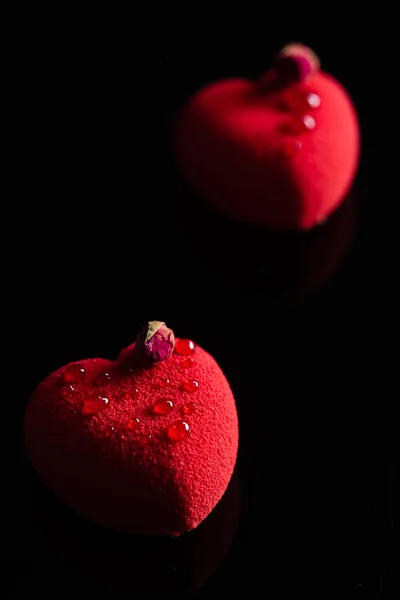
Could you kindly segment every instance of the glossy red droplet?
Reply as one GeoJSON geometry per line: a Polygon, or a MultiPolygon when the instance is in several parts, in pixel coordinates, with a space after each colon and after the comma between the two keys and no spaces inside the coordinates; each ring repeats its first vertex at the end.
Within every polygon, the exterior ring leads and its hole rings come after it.
{"type": "Polygon", "coordinates": [[[160,388],[164,388],[169,387],[171,383],[169,379],[166,378],[166,379],[161,380],[158,384],[158,385],[160,388]]]}
{"type": "Polygon", "coordinates": [[[316,128],[316,122],[314,118],[314,117],[308,114],[305,114],[302,118],[302,122],[305,129],[310,131],[316,128]]]}
{"type": "Polygon", "coordinates": [[[190,427],[187,422],[182,421],[178,421],[169,426],[167,430],[167,434],[168,438],[172,441],[180,441],[184,439],[188,435],[190,431],[190,427]]]}
{"type": "Polygon", "coordinates": [[[183,390],[188,392],[192,393],[196,391],[199,385],[199,384],[197,381],[193,380],[189,380],[183,384],[183,390]]]}
{"type": "Polygon", "coordinates": [[[86,371],[82,364],[77,363],[68,366],[64,372],[64,381],[70,383],[84,381],[86,371]]]}
{"type": "Polygon", "coordinates": [[[302,147],[302,143],[298,140],[289,140],[284,144],[283,149],[283,153],[286,157],[290,157],[294,156],[300,151],[302,147]]]}
{"type": "Polygon", "coordinates": [[[95,382],[98,385],[103,385],[108,383],[111,379],[111,375],[107,372],[102,372],[96,377],[95,382]]]}
{"type": "Polygon", "coordinates": [[[82,412],[85,414],[95,414],[105,409],[109,401],[107,398],[93,395],[87,397],[83,402],[82,412]]]}
{"type": "Polygon", "coordinates": [[[141,421],[137,418],[135,418],[131,420],[126,424],[126,428],[128,431],[132,431],[137,428],[140,422],[141,421]]]}
{"type": "Polygon", "coordinates": [[[187,402],[182,408],[182,414],[185,415],[189,415],[194,413],[197,407],[195,403],[193,402],[187,402]]]}
{"type": "Polygon", "coordinates": [[[320,107],[321,103],[321,99],[319,95],[313,92],[301,90],[294,88],[286,91],[282,96],[283,108],[297,114],[303,114],[311,109],[314,110],[320,107]]]}
{"type": "Polygon", "coordinates": [[[190,357],[188,358],[184,358],[186,359],[182,360],[181,365],[183,368],[188,368],[192,367],[194,363],[194,359],[190,357]]]}
{"type": "Polygon", "coordinates": [[[195,352],[195,346],[194,342],[188,339],[181,339],[176,342],[175,347],[175,352],[180,355],[185,356],[189,356],[195,352]]]}
{"type": "Polygon", "coordinates": [[[162,400],[153,405],[153,413],[156,415],[165,415],[171,412],[173,408],[173,403],[169,400],[162,400]]]}
{"type": "Polygon", "coordinates": [[[131,400],[139,395],[139,390],[136,388],[132,388],[130,392],[124,394],[124,399],[129,400],[131,400]]]}
{"type": "Polygon", "coordinates": [[[128,421],[127,425],[126,423],[126,428],[128,431],[132,431],[137,428],[140,422],[139,419],[133,419],[130,421],[128,421]]]}
{"type": "Polygon", "coordinates": [[[313,116],[308,114],[298,115],[294,117],[289,121],[288,126],[289,131],[293,134],[300,134],[309,132],[316,128],[316,122],[313,116]]]}
{"type": "Polygon", "coordinates": [[[306,101],[309,107],[314,109],[319,107],[321,104],[321,99],[319,95],[315,93],[309,93],[307,96],[306,101]]]}

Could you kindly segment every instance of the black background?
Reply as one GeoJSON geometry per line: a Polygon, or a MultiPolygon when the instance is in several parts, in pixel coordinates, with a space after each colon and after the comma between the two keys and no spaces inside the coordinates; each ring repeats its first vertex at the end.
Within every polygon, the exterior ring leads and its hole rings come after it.
{"type": "Polygon", "coordinates": [[[67,362],[93,356],[115,357],[148,319],[163,319],[181,337],[190,337],[214,355],[228,377],[237,400],[241,433],[237,472],[225,502],[201,527],[181,540],[152,542],[116,536],[79,520],[44,491],[32,476],[22,448],[18,454],[15,514],[5,564],[12,564],[8,597],[21,598],[31,593],[43,597],[148,597],[155,591],[171,597],[182,593],[206,598],[222,592],[279,597],[317,593],[321,598],[364,597],[396,598],[399,542],[398,423],[395,418],[397,390],[396,270],[394,206],[397,194],[395,160],[388,147],[397,143],[391,74],[397,65],[388,30],[393,15],[382,12],[351,19],[337,6],[329,13],[308,5],[299,10],[243,7],[237,10],[194,5],[187,9],[150,7],[130,12],[124,7],[66,3],[63,13],[40,25],[31,49],[27,147],[31,158],[28,173],[30,201],[23,205],[23,250],[17,269],[16,296],[28,298],[15,323],[29,357],[18,376],[17,429],[30,393],[46,374],[67,362]],[[175,169],[171,138],[176,113],[192,92],[208,82],[231,75],[254,77],[269,67],[276,51],[294,39],[308,44],[319,54],[324,68],[344,83],[358,107],[364,147],[354,194],[332,220],[307,236],[270,236],[219,217],[192,195],[175,169]],[[337,264],[327,268],[325,258],[337,256],[337,264]]]}

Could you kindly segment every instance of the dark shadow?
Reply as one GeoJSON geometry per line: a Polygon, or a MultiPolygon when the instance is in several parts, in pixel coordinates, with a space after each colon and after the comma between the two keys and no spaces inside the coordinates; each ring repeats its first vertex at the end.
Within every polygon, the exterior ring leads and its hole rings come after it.
{"type": "Polygon", "coordinates": [[[40,568],[49,562],[63,573],[68,573],[69,581],[64,584],[70,589],[75,579],[77,586],[83,580],[87,581],[94,598],[105,593],[114,598],[127,594],[133,597],[143,594],[161,593],[165,594],[172,593],[176,596],[189,593],[202,587],[218,569],[228,552],[237,530],[240,510],[240,491],[238,477],[235,472],[225,494],[206,520],[193,531],[176,538],[137,537],[114,532],[92,523],[79,516],[63,505],[34,476],[32,480],[33,520],[40,533],[37,537],[42,540],[42,546],[35,558],[40,568]]]}
{"type": "Polygon", "coordinates": [[[303,297],[330,280],[345,258],[354,240],[357,228],[358,210],[358,194],[354,191],[349,195],[337,211],[328,219],[308,232],[298,233],[272,233],[259,228],[231,220],[219,214],[185,188],[181,188],[177,201],[180,225],[185,244],[207,272],[228,281],[235,289],[256,292],[262,292],[289,298],[303,297]]]}

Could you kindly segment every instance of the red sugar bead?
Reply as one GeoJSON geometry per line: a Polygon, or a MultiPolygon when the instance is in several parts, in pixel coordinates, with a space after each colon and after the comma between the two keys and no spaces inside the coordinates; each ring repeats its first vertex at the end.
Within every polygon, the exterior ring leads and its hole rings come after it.
{"type": "Polygon", "coordinates": [[[83,381],[86,371],[82,364],[77,363],[68,366],[64,372],[64,381],[70,383],[83,381]]]}
{"type": "Polygon", "coordinates": [[[109,401],[108,399],[103,397],[97,396],[88,396],[83,402],[82,412],[85,414],[95,414],[101,411],[105,408],[109,401]]]}
{"type": "Polygon", "coordinates": [[[196,404],[193,402],[189,402],[187,403],[182,408],[182,414],[184,415],[188,415],[193,414],[196,409],[196,404]]]}
{"type": "Polygon", "coordinates": [[[167,434],[168,438],[172,441],[180,441],[184,439],[188,435],[190,431],[190,427],[186,422],[182,421],[178,421],[173,424],[167,429],[167,434]]]}
{"type": "Polygon", "coordinates": [[[185,391],[192,393],[196,391],[199,385],[199,383],[198,382],[194,380],[191,380],[186,382],[182,386],[184,390],[185,391]]]}
{"type": "Polygon", "coordinates": [[[188,339],[181,339],[176,342],[175,347],[175,352],[180,355],[185,356],[189,356],[195,352],[195,346],[194,342],[188,339]]]}
{"type": "Polygon", "coordinates": [[[107,372],[102,372],[104,373],[101,373],[96,377],[95,382],[96,384],[100,385],[108,383],[111,379],[111,375],[107,372]]]}
{"type": "Polygon", "coordinates": [[[173,403],[169,400],[162,400],[158,402],[153,406],[153,413],[156,415],[165,415],[169,413],[170,413],[173,408],[173,403]]]}
{"type": "Polygon", "coordinates": [[[137,428],[140,422],[141,421],[137,418],[135,418],[127,423],[126,425],[126,429],[130,431],[132,431],[137,428]]]}

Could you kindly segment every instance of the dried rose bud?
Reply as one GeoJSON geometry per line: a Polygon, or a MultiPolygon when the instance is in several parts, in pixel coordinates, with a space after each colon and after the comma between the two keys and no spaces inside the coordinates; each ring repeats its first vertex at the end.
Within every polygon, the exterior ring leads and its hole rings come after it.
{"type": "Polygon", "coordinates": [[[277,57],[277,68],[280,76],[286,80],[296,82],[305,80],[319,70],[320,64],[319,59],[313,51],[307,47],[301,44],[289,44],[283,48],[277,57]]]}
{"type": "Polygon", "coordinates": [[[172,353],[175,343],[175,339],[173,331],[166,326],[164,322],[156,321],[151,321],[141,329],[136,339],[135,349],[140,358],[153,362],[158,362],[166,360],[172,353]]]}
{"type": "Polygon", "coordinates": [[[320,67],[320,62],[316,54],[309,48],[301,44],[296,43],[285,46],[277,55],[274,67],[260,76],[258,80],[258,89],[264,93],[272,92],[297,82],[304,81],[317,72],[320,67]]]}

